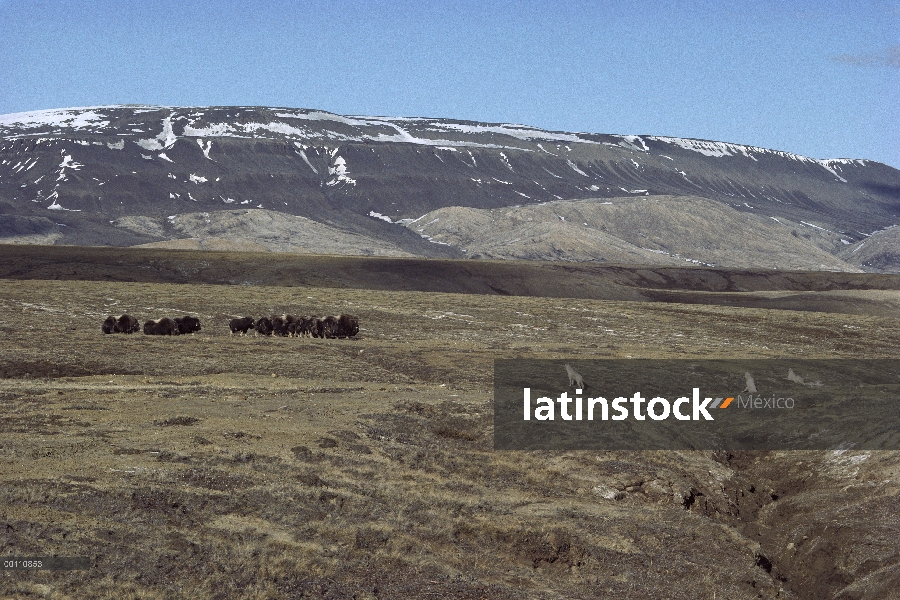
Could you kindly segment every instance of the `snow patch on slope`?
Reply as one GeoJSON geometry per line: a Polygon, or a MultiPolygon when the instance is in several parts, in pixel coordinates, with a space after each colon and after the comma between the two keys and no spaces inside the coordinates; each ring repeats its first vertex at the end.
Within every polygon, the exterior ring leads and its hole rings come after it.
{"type": "Polygon", "coordinates": [[[172,127],[172,118],[173,114],[162,120],[163,128],[161,133],[154,138],[136,140],[135,143],[147,150],[161,150],[171,148],[177,140],[172,127]]]}
{"type": "Polygon", "coordinates": [[[306,147],[298,142],[294,142],[294,145],[299,149],[294,151],[300,155],[305,162],[310,168],[314,173],[318,175],[318,170],[312,165],[307,156],[305,152],[306,147]]]}
{"type": "Polygon", "coordinates": [[[583,176],[588,177],[589,177],[589,175],[580,169],[575,163],[570,160],[567,159],[567,164],[576,172],[583,176]]]}
{"type": "Polygon", "coordinates": [[[209,155],[210,149],[211,151],[212,140],[207,141],[204,147],[204,140],[198,139],[197,141],[206,159],[212,160],[209,155]]]}
{"type": "Polygon", "coordinates": [[[74,170],[79,170],[83,165],[74,161],[71,155],[65,155],[62,162],[60,163],[59,167],[64,169],[65,168],[70,168],[74,170]]]}
{"type": "Polygon", "coordinates": [[[12,126],[24,128],[57,127],[80,129],[91,127],[99,129],[109,125],[109,120],[104,120],[105,116],[97,112],[97,109],[112,107],[85,107],[83,108],[53,109],[0,115],[0,126],[12,126]]]}
{"type": "Polygon", "coordinates": [[[841,165],[851,165],[866,166],[867,161],[859,159],[816,159],[789,152],[731,143],[685,138],[678,138],[658,136],[649,136],[648,139],[676,145],[684,149],[696,152],[711,157],[720,157],[742,155],[756,161],[758,155],[770,155],[818,165],[825,169],[842,182],[847,182],[838,172],[841,165]]]}
{"type": "Polygon", "coordinates": [[[81,209],[69,209],[65,208],[58,203],[58,192],[55,191],[45,199],[53,199],[53,202],[46,208],[49,210],[65,211],[74,212],[81,212],[81,209]]]}
{"type": "Polygon", "coordinates": [[[640,152],[649,152],[649,149],[644,141],[640,136],[634,135],[618,135],[623,140],[618,145],[640,152]]]}
{"type": "Polygon", "coordinates": [[[754,147],[728,143],[693,139],[687,138],[678,138],[654,136],[650,136],[648,139],[676,145],[684,149],[696,152],[711,157],[720,157],[731,156],[739,154],[752,159],[757,160],[751,151],[764,151],[763,149],[754,147]]]}
{"type": "Polygon", "coordinates": [[[186,125],[182,134],[186,137],[221,137],[234,135],[234,130],[231,124],[225,123],[216,123],[200,128],[196,128],[191,125],[186,125]]]}
{"type": "Polygon", "coordinates": [[[434,131],[454,131],[478,134],[491,133],[510,136],[525,141],[537,139],[543,140],[594,143],[573,134],[553,132],[522,126],[502,125],[473,125],[454,123],[445,123],[435,121],[431,123],[435,127],[434,131]]]}
{"type": "Polygon", "coordinates": [[[348,183],[355,186],[357,181],[347,176],[347,170],[345,158],[337,155],[334,159],[334,165],[329,168],[329,174],[335,176],[329,181],[325,185],[332,186],[342,183],[348,183]]]}
{"type": "Polygon", "coordinates": [[[335,121],[344,124],[354,126],[363,126],[367,124],[367,121],[360,119],[356,119],[322,111],[310,111],[305,113],[276,113],[276,117],[315,121],[335,121]]]}
{"type": "Polygon", "coordinates": [[[838,174],[835,168],[840,169],[836,162],[834,169],[830,164],[834,161],[824,160],[817,160],[816,162],[831,173],[840,181],[847,184],[847,180],[838,174]]]}

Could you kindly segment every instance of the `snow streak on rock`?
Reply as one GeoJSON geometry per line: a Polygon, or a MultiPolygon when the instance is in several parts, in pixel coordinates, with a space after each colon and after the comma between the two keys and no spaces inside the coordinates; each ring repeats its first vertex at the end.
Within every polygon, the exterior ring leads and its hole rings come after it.
{"type": "Polygon", "coordinates": [[[684,149],[693,151],[711,157],[722,157],[740,154],[753,160],[757,160],[751,151],[761,151],[764,149],[734,144],[702,140],[654,136],[650,136],[648,139],[676,145],[684,149]]]}
{"type": "Polygon", "coordinates": [[[347,171],[346,162],[344,158],[340,156],[336,156],[333,162],[333,166],[329,168],[329,174],[335,176],[325,184],[331,186],[337,185],[343,183],[348,183],[355,186],[357,181],[347,176],[347,171]]]}
{"type": "Polygon", "coordinates": [[[318,175],[318,170],[312,165],[307,156],[305,152],[306,147],[298,142],[294,142],[294,145],[299,149],[294,151],[299,155],[310,168],[314,173],[318,175]]]}
{"type": "Polygon", "coordinates": [[[576,172],[581,175],[585,177],[590,177],[590,176],[579,168],[575,163],[570,160],[567,159],[567,164],[576,172]]]}
{"type": "Polygon", "coordinates": [[[210,149],[211,151],[212,140],[207,141],[205,147],[203,139],[198,139],[197,141],[199,145],[204,156],[208,159],[212,160],[209,155],[210,149]]]}
{"type": "Polygon", "coordinates": [[[163,119],[163,131],[155,138],[136,140],[135,143],[147,150],[161,150],[171,148],[177,140],[177,136],[175,136],[172,125],[172,115],[163,119]]]}

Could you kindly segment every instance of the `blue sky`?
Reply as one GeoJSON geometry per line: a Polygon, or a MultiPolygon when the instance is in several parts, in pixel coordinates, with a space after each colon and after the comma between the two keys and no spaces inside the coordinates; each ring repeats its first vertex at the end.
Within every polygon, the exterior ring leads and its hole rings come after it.
{"type": "Polygon", "coordinates": [[[438,117],[527,124],[555,130],[690,137],[756,145],[822,158],[870,158],[900,168],[900,2],[589,2],[559,1],[275,2],[209,0],[205,2],[135,2],[0,0],[0,114],[38,109],[125,103],[176,105],[257,105],[315,108],[343,114],[438,117]]]}

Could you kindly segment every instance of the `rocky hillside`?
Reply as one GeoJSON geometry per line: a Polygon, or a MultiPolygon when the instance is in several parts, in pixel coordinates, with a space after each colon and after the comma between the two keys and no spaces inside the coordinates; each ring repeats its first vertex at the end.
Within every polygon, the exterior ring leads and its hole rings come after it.
{"type": "Polygon", "coordinates": [[[145,106],[110,106],[0,115],[0,242],[127,246],[147,244],[166,247],[395,256],[519,258],[574,261],[900,272],[900,195],[900,171],[873,161],[843,159],[821,160],[751,146],[680,138],[553,132],[520,125],[492,124],[425,118],[349,117],[314,110],[242,107],[188,108],[145,106]]]}
{"type": "Polygon", "coordinates": [[[431,212],[407,226],[437,242],[447,243],[464,250],[472,257],[590,261],[600,257],[611,262],[637,264],[697,264],[705,266],[728,265],[732,267],[753,268],[852,270],[848,262],[835,257],[832,252],[842,248],[839,234],[813,228],[809,231],[798,223],[780,219],[780,225],[767,223],[754,214],[735,210],[720,202],[695,196],[650,196],[639,198],[615,198],[604,201],[593,199],[551,202],[534,205],[487,209],[452,207],[431,212]]]}

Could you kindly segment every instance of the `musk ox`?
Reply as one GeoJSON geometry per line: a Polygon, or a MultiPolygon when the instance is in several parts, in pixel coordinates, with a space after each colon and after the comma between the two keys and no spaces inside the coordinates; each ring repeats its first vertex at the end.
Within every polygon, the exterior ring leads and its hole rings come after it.
{"type": "Polygon", "coordinates": [[[102,332],[105,334],[109,334],[116,333],[117,319],[112,316],[108,316],[105,320],[102,325],[102,332]]]}
{"type": "Polygon", "coordinates": [[[300,337],[304,336],[303,326],[307,317],[302,316],[298,317],[290,316],[290,320],[287,326],[288,335],[292,337],[300,337]]]}
{"type": "Polygon", "coordinates": [[[143,331],[145,335],[179,335],[180,331],[177,324],[171,319],[167,317],[155,320],[149,320],[144,324],[143,331]]]}
{"type": "Polygon", "coordinates": [[[254,317],[248,317],[232,319],[229,323],[229,326],[232,334],[239,332],[242,335],[246,334],[248,330],[254,327],[255,323],[254,317]]]}
{"type": "Polygon", "coordinates": [[[308,327],[310,328],[310,333],[312,337],[316,338],[320,337],[320,332],[322,323],[322,319],[314,316],[310,318],[308,327]]]}
{"type": "Polygon", "coordinates": [[[273,326],[272,321],[266,317],[262,317],[256,321],[255,328],[258,334],[265,335],[267,336],[272,334],[273,330],[273,326]]]}
{"type": "Polygon", "coordinates": [[[350,337],[357,335],[359,331],[358,318],[355,316],[347,314],[341,314],[338,320],[338,324],[337,337],[341,338],[350,337]]]}
{"type": "Polygon", "coordinates": [[[178,328],[180,334],[192,334],[201,330],[201,326],[199,318],[190,316],[176,317],[174,320],[178,328]]]}
{"type": "Polygon", "coordinates": [[[284,315],[271,317],[272,329],[273,335],[282,336],[287,336],[290,334],[289,327],[297,318],[292,315],[284,315]]]}
{"type": "Polygon", "coordinates": [[[140,325],[138,320],[134,317],[127,314],[122,314],[118,320],[118,328],[121,333],[130,334],[140,331],[140,325]]]}
{"type": "Polygon", "coordinates": [[[299,337],[317,337],[318,332],[317,323],[317,319],[314,317],[302,316],[294,325],[295,335],[299,337]]]}
{"type": "Polygon", "coordinates": [[[118,317],[111,316],[107,317],[102,326],[102,330],[104,334],[119,333],[131,334],[140,330],[140,326],[137,319],[127,314],[123,314],[118,317]]]}
{"type": "Polygon", "coordinates": [[[339,323],[338,319],[333,316],[328,316],[323,319],[318,321],[318,337],[330,339],[337,337],[338,327],[339,323]]]}

